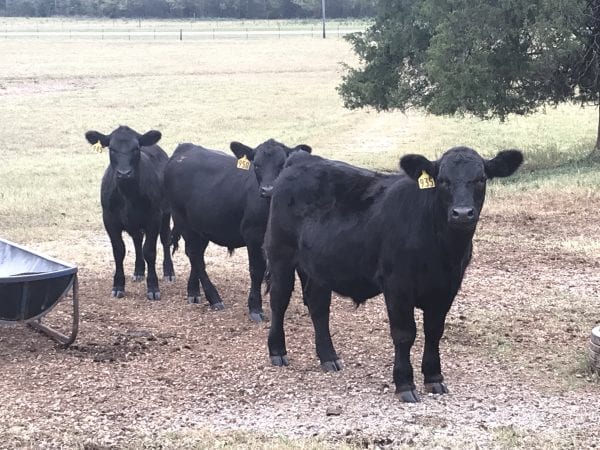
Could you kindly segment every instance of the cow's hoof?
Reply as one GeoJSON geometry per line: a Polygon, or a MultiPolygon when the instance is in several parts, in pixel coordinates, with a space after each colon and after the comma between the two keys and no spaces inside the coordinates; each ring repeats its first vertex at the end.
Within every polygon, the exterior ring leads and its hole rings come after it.
{"type": "Polygon", "coordinates": [[[123,298],[125,295],[125,293],[123,289],[115,288],[113,288],[111,292],[111,296],[114,297],[119,298],[123,298]]]}
{"type": "Polygon", "coordinates": [[[289,365],[289,361],[287,355],[273,355],[271,356],[270,357],[271,363],[273,366],[282,367],[287,366],[289,365]]]}
{"type": "Polygon", "coordinates": [[[410,390],[401,391],[396,393],[396,395],[400,401],[408,403],[416,403],[420,402],[420,399],[416,389],[408,389],[410,390]]]}
{"type": "Polygon", "coordinates": [[[145,276],[144,274],[135,274],[132,276],[132,280],[135,282],[140,282],[144,280],[145,276]]]}
{"type": "Polygon", "coordinates": [[[249,315],[251,321],[256,323],[260,323],[263,322],[264,318],[264,314],[261,312],[250,312],[249,315]]]}
{"type": "Polygon", "coordinates": [[[435,382],[433,383],[425,383],[424,386],[425,390],[427,393],[438,394],[445,394],[449,392],[447,387],[444,383],[440,382],[435,382]]]}
{"type": "Polygon", "coordinates": [[[343,369],[343,365],[341,361],[342,360],[336,359],[338,360],[330,361],[326,361],[322,363],[321,364],[321,368],[326,372],[335,372],[340,371],[343,369]]]}
{"type": "Polygon", "coordinates": [[[219,302],[210,305],[210,308],[215,311],[220,311],[225,309],[225,305],[221,302],[219,302]]]}
{"type": "Polygon", "coordinates": [[[177,279],[176,278],[174,274],[170,275],[164,275],[164,281],[169,282],[173,282],[177,279]]]}
{"type": "Polygon", "coordinates": [[[197,296],[188,296],[187,298],[187,302],[190,304],[196,304],[200,303],[200,295],[195,295],[197,296]]]}
{"type": "Polygon", "coordinates": [[[148,291],[147,295],[147,299],[150,300],[160,300],[161,297],[160,292],[161,291],[148,291]]]}

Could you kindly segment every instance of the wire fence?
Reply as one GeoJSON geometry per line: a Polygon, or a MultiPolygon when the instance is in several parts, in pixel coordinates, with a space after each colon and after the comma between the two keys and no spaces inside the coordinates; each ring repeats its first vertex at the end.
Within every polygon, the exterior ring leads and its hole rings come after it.
{"type": "MultiPolygon", "coordinates": [[[[163,28],[151,29],[138,28],[132,29],[62,29],[58,30],[40,29],[0,29],[0,39],[43,39],[106,40],[179,40],[179,41],[217,39],[253,39],[268,38],[307,37],[320,38],[324,37],[322,27],[315,27],[294,29],[279,26],[275,28],[233,28],[221,29],[217,28],[207,29],[167,29],[163,28]]],[[[335,26],[325,29],[325,37],[340,38],[350,33],[364,31],[364,28],[335,26]]]]}

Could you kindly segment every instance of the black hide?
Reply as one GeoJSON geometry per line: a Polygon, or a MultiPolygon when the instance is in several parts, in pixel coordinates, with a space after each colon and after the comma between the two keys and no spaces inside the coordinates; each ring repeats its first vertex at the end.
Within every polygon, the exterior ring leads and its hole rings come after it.
{"type": "Polygon", "coordinates": [[[170,209],[163,193],[163,176],[168,156],[156,143],[161,137],[160,132],[153,130],[141,135],[127,126],[120,126],[109,135],[105,135],[96,131],[88,131],[85,135],[89,143],[94,144],[100,142],[103,147],[108,147],[110,163],[105,171],[101,185],[101,200],[104,225],[111,241],[115,263],[115,271],[111,296],[122,298],[125,294],[125,279],[123,265],[125,254],[125,247],[121,232],[126,231],[132,238],[135,249],[135,268],[133,276],[134,281],[141,281],[145,275],[145,265],[148,265],[147,286],[147,298],[153,300],[160,299],[158,280],[155,268],[157,239],[160,234],[164,252],[163,271],[166,280],[173,281],[175,276],[169,249],[170,243],[170,209]]]}
{"type": "Polygon", "coordinates": [[[231,149],[236,157],[222,152],[208,149],[188,143],[179,145],[170,159],[165,172],[165,183],[166,193],[172,206],[174,225],[174,243],[181,234],[185,241],[185,248],[191,267],[187,290],[188,302],[199,302],[201,284],[210,305],[215,309],[224,309],[222,299],[206,273],[204,253],[209,242],[213,242],[230,250],[247,246],[251,284],[248,300],[250,319],[259,322],[263,320],[261,286],[265,270],[265,263],[262,247],[269,209],[269,197],[274,182],[289,155],[299,150],[310,152],[310,147],[303,145],[291,148],[271,139],[253,149],[237,142],[231,142],[231,149]],[[244,158],[252,162],[247,169],[237,167],[239,158],[244,158]]]}
{"type": "Polygon", "coordinates": [[[436,162],[419,155],[407,155],[400,160],[405,173],[385,175],[299,152],[289,158],[273,189],[269,221],[265,239],[265,248],[269,267],[272,316],[268,344],[273,365],[288,365],[283,322],[294,282],[294,269],[300,274],[305,302],[308,306],[315,330],[316,349],[323,368],[329,371],[341,370],[341,364],[332,343],[329,328],[329,314],[332,291],[351,298],[358,304],[380,293],[384,294],[395,351],[393,378],[402,401],[418,401],[409,354],[416,335],[414,307],[424,311],[425,346],[422,364],[426,390],[435,393],[447,392],[442,375],[439,354],[439,342],[443,332],[446,315],[460,287],[465,270],[471,259],[472,239],[484,200],[486,180],[494,177],[511,175],[522,162],[522,153],[515,150],[503,151],[488,162],[470,148],[458,147],[449,150],[436,162]],[[423,175],[432,177],[436,187],[421,190],[417,180],[423,175]]]}

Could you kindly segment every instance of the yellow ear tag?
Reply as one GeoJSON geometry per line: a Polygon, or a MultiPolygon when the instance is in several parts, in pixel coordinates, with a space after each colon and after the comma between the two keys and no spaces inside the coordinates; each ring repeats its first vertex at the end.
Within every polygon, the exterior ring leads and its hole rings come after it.
{"type": "Polygon", "coordinates": [[[245,154],[243,157],[238,159],[237,164],[237,168],[240,169],[245,170],[249,170],[251,163],[247,158],[245,154]]]}
{"type": "Polygon", "coordinates": [[[435,182],[433,178],[425,171],[423,170],[421,175],[419,176],[418,180],[419,188],[422,189],[427,189],[434,188],[435,186],[435,182]]]}
{"type": "Polygon", "coordinates": [[[100,141],[99,139],[98,142],[92,145],[92,149],[96,152],[98,153],[102,153],[104,147],[103,146],[100,141]]]}

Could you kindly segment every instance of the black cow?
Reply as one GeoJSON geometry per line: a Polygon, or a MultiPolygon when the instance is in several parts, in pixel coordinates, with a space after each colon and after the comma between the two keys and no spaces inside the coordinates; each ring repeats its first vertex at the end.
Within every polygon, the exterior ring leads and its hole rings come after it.
{"type": "Polygon", "coordinates": [[[405,174],[384,175],[310,155],[297,154],[289,158],[275,185],[272,197],[269,223],[265,238],[265,247],[270,273],[271,323],[268,344],[272,364],[278,366],[288,365],[283,323],[294,282],[294,269],[298,270],[303,286],[304,299],[308,306],[315,330],[316,350],[324,371],[338,371],[342,367],[332,343],[329,328],[329,315],[332,291],[352,298],[357,305],[380,293],[384,294],[395,351],[393,376],[399,398],[408,402],[420,401],[413,380],[410,352],[416,335],[414,307],[423,309],[425,342],[422,366],[426,391],[439,394],[448,392],[441,372],[439,345],[444,329],[445,317],[459,289],[472,252],[472,240],[484,200],[487,179],[510,176],[522,162],[522,153],[516,150],[501,151],[494,159],[486,160],[469,147],[458,147],[448,150],[438,161],[431,161],[420,155],[405,155],[399,162],[405,174]]]}
{"type": "Polygon", "coordinates": [[[152,130],[142,135],[126,126],[120,126],[107,136],[96,131],[87,131],[84,136],[92,144],[100,143],[104,147],[109,147],[110,163],[104,174],[101,185],[101,199],[104,225],[111,241],[115,263],[115,271],[112,292],[113,297],[123,297],[125,293],[125,279],[123,265],[125,254],[125,247],[121,232],[126,231],[132,238],[136,253],[133,281],[142,281],[145,273],[145,260],[148,266],[147,289],[147,298],[151,300],[161,299],[155,266],[157,237],[160,236],[164,251],[163,272],[166,280],[173,281],[175,277],[169,249],[170,243],[170,210],[163,193],[163,173],[169,157],[156,143],[161,139],[160,131],[152,130]]]}
{"type": "Polygon", "coordinates": [[[228,248],[231,253],[236,248],[247,246],[251,284],[248,300],[250,319],[257,322],[263,321],[261,287],[266,265],[262,248],[269,210],[269,196],[275,179],[283,167],[288,155],[298,150],[310,153],[311,149],[307,144],[291,148],[271,139],[253,149],[235,141],[229,146],[237,158],[219,151],[211,150],[188,143],[179,145],[170,159],[165,172],[165,190],[173,209],[174,229],[185,238],[185,251],[189,258],[191,267],[187,288],[188,302],[197,304],[200,295],[199,281],[211,306],[215,310],[224,309],[222,300],[207,274],[205,268],[204,253],[209,241],[228,248]],[[251,162],[245,168],[242,163],[247,160],[251,162]]]}

